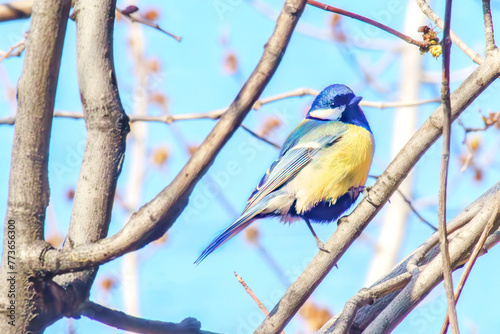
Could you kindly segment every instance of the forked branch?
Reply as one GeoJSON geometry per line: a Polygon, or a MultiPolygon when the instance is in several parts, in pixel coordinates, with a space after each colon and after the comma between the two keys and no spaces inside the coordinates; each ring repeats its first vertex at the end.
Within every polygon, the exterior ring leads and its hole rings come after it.
{"type": "Polygon", "coordinates": [[[186,206],[189,197],[194,187],[201,178],[205,174],[224,145],[238,128],[258,98],[276,70],[286,49],[294,28],[305,6],[305,0],[287,0],[277,21],[276,28],[266,45],[263,56],[256,68],[231,105],[205,140],[195,151],[188,162],[168,187],[158,194],[155,198],[133,214],[127,224],[117,234],[94,243],[79,246],[66,251],[49,250],[32,264],[33,269],[46,270],[57,273],[79,270],[107,262],[126,253],[140,248],[160,237],[169,229],[186,206]]]}

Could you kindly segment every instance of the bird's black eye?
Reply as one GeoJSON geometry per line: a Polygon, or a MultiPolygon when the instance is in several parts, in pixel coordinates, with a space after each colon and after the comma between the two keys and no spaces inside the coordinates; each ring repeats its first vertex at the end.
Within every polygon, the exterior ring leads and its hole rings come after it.
{"type": "Polygon", "coordinates": [[[332,109],[336,108],[336,107],[335,103],[331,103],[330,106],[332,109]]]}

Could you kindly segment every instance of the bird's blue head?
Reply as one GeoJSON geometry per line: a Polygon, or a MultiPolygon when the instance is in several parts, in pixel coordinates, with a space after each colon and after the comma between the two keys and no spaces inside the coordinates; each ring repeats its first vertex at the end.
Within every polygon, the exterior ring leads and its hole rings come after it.
{"type": "Polygon", "coordinates": [[[341,84],[333,84],[321,91],[314,101],[306,117],[306,118],[325,121],[338,121],[363,127],[371,132],[367,119],[358,104],[361,101],[362,97],[356,96],[350,88],[341,84]]]}

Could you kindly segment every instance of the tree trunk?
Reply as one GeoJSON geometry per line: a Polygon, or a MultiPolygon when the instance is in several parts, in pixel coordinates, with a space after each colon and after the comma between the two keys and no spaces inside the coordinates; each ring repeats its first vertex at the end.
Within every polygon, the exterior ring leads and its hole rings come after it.
{"type": "Polygon", "coordinates": [[[33,15],[23,70],[18,86],[18,108],[16,119],[10,176],[7,212],[5,220],[2,264],[0,274],[1,287],[0,296],[0,309],[7,314],[0,317],[0,333],[40,333],[63,313],[56,309],[60,306],[46,299],[54,287],[48,276],[36,275],[26,263],[29,258],[41,256],[33,253],[43,245],[45,214],[49,199],[48,168],[48,152],[55,96],[63,44],[71,2],[67,0],[58,1],[42,0],[34,2],[33,15]]]}

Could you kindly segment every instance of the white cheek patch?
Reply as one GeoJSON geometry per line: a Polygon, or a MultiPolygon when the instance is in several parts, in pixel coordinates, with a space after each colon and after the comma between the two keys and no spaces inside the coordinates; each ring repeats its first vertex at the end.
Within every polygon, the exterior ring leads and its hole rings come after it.
{"type": "Polygon", "coordinates": [[[342,114],[346,107],[347,106],[343,105],[336,108],[330,109],[317,109],[310,113],[311,116],[315,118],[326,120],[338,120],[341,118],[342,114]]]}

